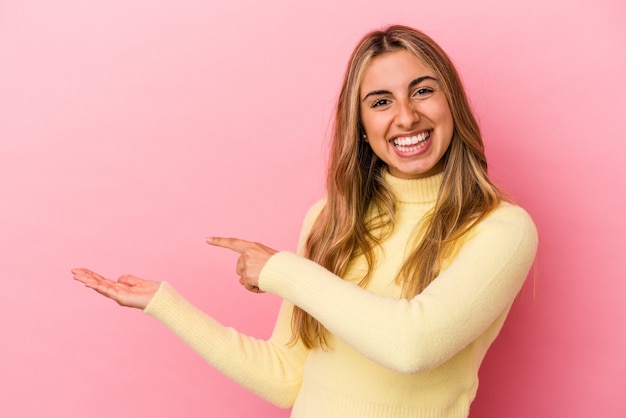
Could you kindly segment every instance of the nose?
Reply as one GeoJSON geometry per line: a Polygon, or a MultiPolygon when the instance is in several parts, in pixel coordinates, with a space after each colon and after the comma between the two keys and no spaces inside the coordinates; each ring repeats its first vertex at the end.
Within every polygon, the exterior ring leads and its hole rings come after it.
{"type": "Polygon", "coordinates": [[[419,121],[419,114],[412,104],[410,100],[408,101],[403,101],[397,102],[396,124],[399,127],[406,130],[410,130],[414,128],[419,121]]]}

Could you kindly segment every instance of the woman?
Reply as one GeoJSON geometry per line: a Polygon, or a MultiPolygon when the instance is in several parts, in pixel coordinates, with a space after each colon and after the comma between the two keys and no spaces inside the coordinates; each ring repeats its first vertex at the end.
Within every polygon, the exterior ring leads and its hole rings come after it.
{"type": "Polygon", "coordinates": [[[537,243],[536,228],[524,210],[508,202],[488,177],[482,139],[458,75],[447,55],[427,36],[408,27],[394,26],[367,34],[352,53],[338,102],[325,200],[314,206],[306,217],[297,254],[233,238],[208,238],[207,243],[240,252],[236,270],[242,284],[250,291],[275,293],[284,299],[273,334],[268,341],[258,341],[223,326],[190,305],[168,285],[123,275],[116,283],[85,269],[73,269],[74,278],[122,305],[140,308],[164,323],[221,372],[278,406],[292,407],[292,417],[361,417],[467,417],[478,386],[477,371],[486,351],[498,333],[534,259],[537,243]]]}

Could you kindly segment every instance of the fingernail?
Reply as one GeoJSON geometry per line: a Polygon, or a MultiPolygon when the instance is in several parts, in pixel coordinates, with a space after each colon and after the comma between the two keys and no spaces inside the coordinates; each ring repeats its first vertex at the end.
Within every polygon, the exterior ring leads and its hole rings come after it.
{"type": "Polygon", "coordinates": [[[212,243],[213,239],[213,237],[206,237],[205,239],[206,243],[212,243]]]}

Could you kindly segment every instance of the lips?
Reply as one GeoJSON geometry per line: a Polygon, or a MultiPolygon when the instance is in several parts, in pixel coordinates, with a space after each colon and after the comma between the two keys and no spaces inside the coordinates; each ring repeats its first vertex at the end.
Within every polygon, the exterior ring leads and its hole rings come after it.
{"type": "Polygon", "coordinates": [[[395,138],[391,141],[394,147],[400,151],[406,153],[415,151],[421,148],[426,145],[431,136],[431,130],[421,132],[415,135],[407,136],[399,136],[395,138]]]}

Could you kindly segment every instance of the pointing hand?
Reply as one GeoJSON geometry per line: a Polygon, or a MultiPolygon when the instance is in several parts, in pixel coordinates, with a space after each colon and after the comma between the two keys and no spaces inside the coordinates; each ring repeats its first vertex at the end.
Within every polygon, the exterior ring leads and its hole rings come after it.
{"type": "Polygon", "coordinates": [[[239,282],[249,291],[257,293],[262,293],[258,286],[259,276],[261,271],[270,257],[278,251],[267,247],[259,243],[251,242],[235,238],[209,237],[205,240],[208,244],[225,248],[232,250],[240,255],[236,267],[236,274],[240,276],[239,282]]]}

